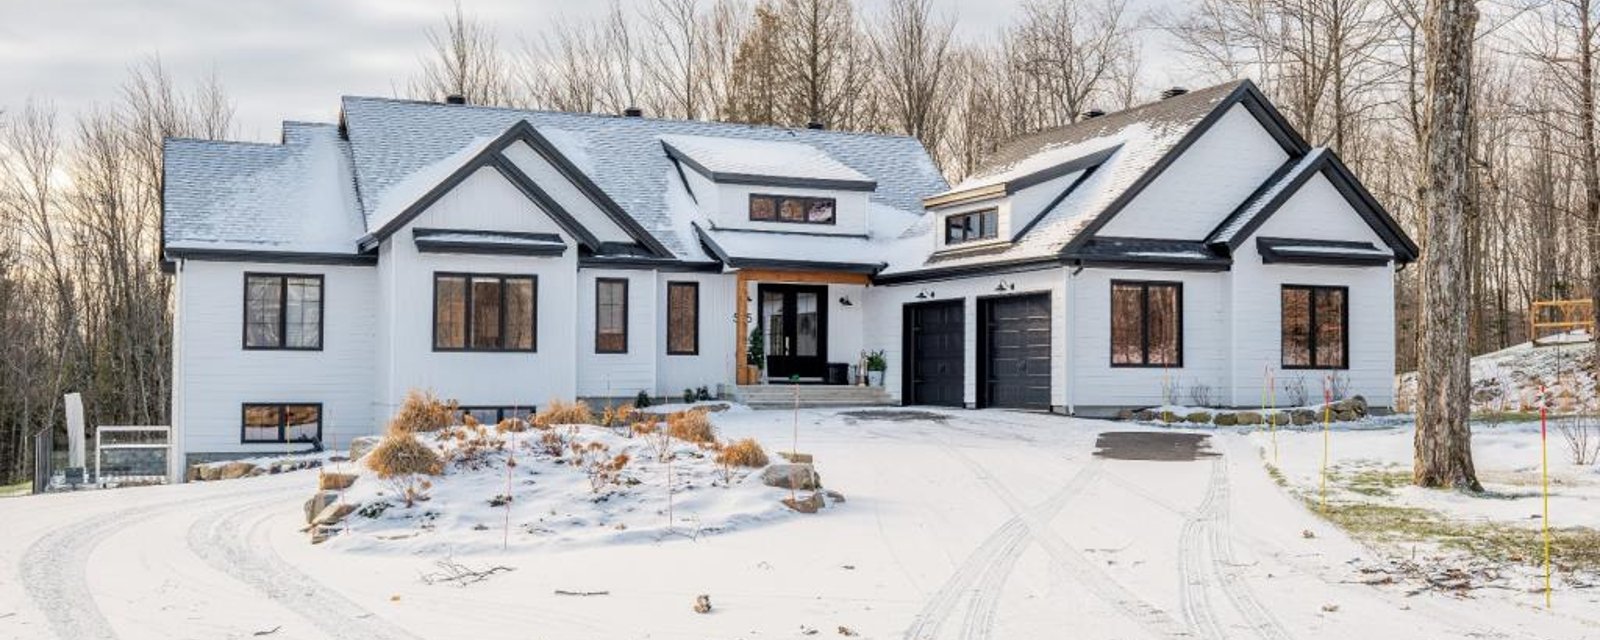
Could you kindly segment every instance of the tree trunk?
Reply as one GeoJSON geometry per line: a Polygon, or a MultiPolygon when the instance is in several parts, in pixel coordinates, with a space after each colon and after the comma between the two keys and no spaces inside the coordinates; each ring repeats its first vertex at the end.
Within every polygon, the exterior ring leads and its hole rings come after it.
{"type": "Polygon", "coordinates": [[[1420,346],[1417,425],[1415,440],[1414,482],[1423,487],[1454,487],[1481,492],[1473,464],[1468,422],[1471,384],[1469,363],[1465,266],[1467,245],[1471,140],[1473,46],[1477,13],[1474,0],[1428,0],[1426,22],[1426,101],[1427,119],[1422,152],[1421,205],[1428,222],[1428,241],[1421,267],[1423,333],[1420,346]]]}
{"type": "MultiPolygon", "coordinates": [[[[1600,259],[1595,259],[1600,253],[1600,169],[1597,164],[1595,98],[1593,59],[1594,55],[1593,28],[1590,0],[1579,0],[1576,7],[1579,21],[1578,64],[1579,101],[1578,114],[1579,121],[1585,221],[1587,246],[1589,255],[1588,272],[1592,310],[1600,310],[1600,259]]],[[[1594,340],[1595,361],[1600,367],[1600,340],[1594,340]]]]}

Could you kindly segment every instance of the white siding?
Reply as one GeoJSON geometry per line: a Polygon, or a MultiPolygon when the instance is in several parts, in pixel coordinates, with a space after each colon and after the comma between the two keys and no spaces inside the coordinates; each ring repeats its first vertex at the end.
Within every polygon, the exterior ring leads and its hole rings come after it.
{"type": "Polygon", "coordinates": [[[1163,382],[1180,391],[1179,403],[1189,404],[1188,392],[1196,383],[1210,387],[1214,402],[1222,402],[1227,395],[1226,293],[1228,272],[1155,271],[1150,270],[1087,269],[1071,279],[1074,303],[1069,321],[1073,323],[1073,365],[1070,369],[1071,404],[1078,408],[1099,407],[1148,406],[1162,403],[1163,382]],[[1178,282],[1182,284],[1182,366],[1173,368],[1145,367],[1113,367],[1110,362],[1111,284],[1113,280],[1178,282]]]}
{"type": "Polygon", "coordinates": [[[242,404],[259,402],[322,403],[323,439],[331,447],[341,447],[355,436],[373,433],[377,426],[372,399],[374,375],[374,319],[376,270],[372,267],[184,261],[176,281],[177,293],[175,362],[179,375],[172,418],[179,433],[176,437],[185,452],[245,452],[268,453],[304,449],[304,444],[241,444],[242,404]],[[244,273],[322,274],[324,278],[323,350],[314,351],[243,350],[244,273]]]}
{"type": "Polygon", "coordinates": [[[574,184],[560,173],[546,160],[523,142],[516,142],[505,149],[504,155],[508,158],[592,234],[602,242],[635,242],[632,238],[596,204],[574,184]]]}
{"type": "Polygon", "coordinates": [[[656,304],[661,311],[660,321],[655,323],[657,344],[662,348],[658,361],[656,394],[668,397],[678,397],[684,389],[705,386],[716,394],[718,384],[728,384],[735,380],[736,355],[742,360],[743,349],[734,350],[744,342],[735,340],[734,303],[735,278],[732,274],[710,273],[678,273],[664,272],[657,275],[659,294],[656,304]],[[699,284],[699,349],[697,355],[674,355],[666,353],[667,301],[667,286],[668,282],[695,282],[699,284]]]}
{"type": "Polygon", "coordinates": [[[557,233],[564,230],[494,168],[485,167],[479,169],[410,222],[408,228],[396,233],[391,241],[412,243],[411,228],[439,228],[557,233]]]}
{"type": "Polygon", "coordinates": [[[1288,159],[1288,155],[1242,105],[1236,105],[1150,184],[1099,232],[1105,236],[1187,239],[1202,239],[1288,159]]]}
{"type": "Polygon", "coordinates": [[[574,299],[577,312],[577,340],[568,343],[577,345],[577,379],[576,392],[579,397],[631,397],[641,390],[656,389],[656,363],[664,356],[664,346],[658,340],[666,335],[658,328],[665,316],[657,314],[657,299],[664,300],[665,292],[658,285],[657,275],[651,271],[586,269],[578,273],[578,284],[574,299]],[[596,281],[600,278],[620,278],[628,281],[628,340],[626,353],[596,353],[596,281]]]}
{"type": "Polygon", "coordinates": [[[903,316],[905,305],[928,301],[964,300],[964,402],[970,406],[977,402],[977,308],[979,299],[997,295],[1019,295],[1027,293],[1048,293],[1051,297],[1051,364],[1052,378],[1050,395],[1052,407],[1063,407],[1066,401],[1067,324],[1063,320],[1068,312],[1064,269],[1053,268],[1040,271],[977,277],[957,280],[874,287],[869,290],[865,327],[865,348],[885,350],[888,367],[885,377],[885,386],[891,397],[902,400],[902,375],[904,364],[902,349],[903,316]],[[1002,294],[994,291],[1001,282],[1016,285],[1002,294]],[[924,292],[933,294],[931,299],[917,299],[917,295],[924,292]]]}

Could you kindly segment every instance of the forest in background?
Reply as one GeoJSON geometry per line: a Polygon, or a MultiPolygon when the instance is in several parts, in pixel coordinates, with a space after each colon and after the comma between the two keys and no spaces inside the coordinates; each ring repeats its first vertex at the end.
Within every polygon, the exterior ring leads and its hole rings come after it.
{"type": "MultiPolygon", "coordinates": [[[[1007,138],[1153,99],[1160,91],[1141,72],[1141,42],[1159,32],[1185,67],[1190,89],[1243,77],[1254,79],[1312,144],[1333,146],[1425,249],[1430,239],[1417,206],[1425,116],[1424,3],[1417,0],[1199,0],[1174,13],[1138,14],[1123,0],[1026,0],[1008,28],[984,38],[956,38],[955,15],[935,11],[927,0],[643,0],[590,19],[539,25],[488,24],[460,5],[429,32],[414,75],[397,81],[398,94],[433,101],[455,93],[475,104],[611,113],[638,106],[649,117],[702,119],[906,134],[920,138],[949,178],[959,180],[1007,138]]],[[[78,113],[61,113],[42,95],[0,113],[0,485],[28,475],[28,433],[62,426],[62,392],[83,392],[91,424],[165,424],[170,381],[171,281],[159,268],[161,141],[167,137],[228,138],[235,134],[225,78],[174,79],[155,57],[132,63],[118,99],[78,113]]],[[[1472,98],[1464,297],[1469,312],[1469,350],[1480,353],[1523,341],[1530,300],[1592,296],[1600,279],[1600,174],[1597,157],[1594,59],[1600,18],[1590,0],[1500,0],[1480,4],[1472,98]]],[[[1402,371],[1417,364],[1420,286],[1413,268],[1398,274],[1396,353],[1402,371]]]]}

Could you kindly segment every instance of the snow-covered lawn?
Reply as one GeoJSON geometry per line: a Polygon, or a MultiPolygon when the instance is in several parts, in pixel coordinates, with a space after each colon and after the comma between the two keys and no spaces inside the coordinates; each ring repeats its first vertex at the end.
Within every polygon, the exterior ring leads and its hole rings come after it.
{"type": "MultiPolygon", "coordinates": [[[[1304,490],[1305,456],[1321,434],[1279,432],[1279,455],[1290,486],[1281,488],[1265,470],[1262,435],[1207,428],[1212,454],[1173,462],[1094,457],[1100,432],[1133,430],[1167,436],[1181,431],[1006,411],[943,411],[927,414],[811,410],[800,412],[800,450],[814,454],[825,484],[849,500],[814,516],[793,514],[700,537],[552,540],[497,551],[501,530],[478,531],[490,544],[462,544],[454,560],[474,568],[512,567],[471,586],[429,585],[419,578],[448,553],[441,547],[307,542],[301,504],[315,487],[315,470],[219,482],[0,500],[0,638],[246,638],[263,631],[271,638],[842,638],[841,629],[869,638],[1351,638],[1579,638],[1600,636],[1600,603],[1595,589],[1559,591],[1554,613],[1538,609],[1539,595],[1506,589],[1408,594],[1407,585],[1369,586],[1358,569],[1381,557],[1313,514],[1293,491],[1304,490]],[[714,605],[709,615],[691,611],[701,593],[714,605]]],[[[713,416],[724,438],[757,437],[771,453],[788,448],[792,416],[787,412],[733,411],[713,416]]],[[[1386,462],[1408,458],[1409,437],[1403,429],[1334,433],[1335,451],[1386,462]]],[[[533,494],[512,504],[513,522],[535,521],[551,507],[533,494]]],[[[1555,520],[1572,523],[1583,502],[1555,502],[1555,520]]],[[[684,516],[722,508],[689,500],[684,516]]]]}

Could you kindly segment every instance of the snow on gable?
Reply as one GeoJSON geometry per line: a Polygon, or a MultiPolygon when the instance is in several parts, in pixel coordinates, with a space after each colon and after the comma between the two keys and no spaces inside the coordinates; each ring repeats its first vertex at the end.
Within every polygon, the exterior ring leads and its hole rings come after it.
{"type": "Polygon", "coordinates": [[[367,195],[367,199],[375,202],[368,214],[369,228],[375,230],[383,228],[473,159],[480,155],[492,144],[498,140],[499,134],[476,137],[452,153],[422,167],[379,193],[367,195]]]}
{"type": "Polygon", "coordinates": [[[1311,177],[1256,229],[1254,236],[1280,237],[1311,240],[1350,241],[1370,242],[1382,247],[1388,247],[1387,243],[1366,221],[1324,174],[1320,173],[1311,177]]]}
{"type": "Polygon", "coordinates": [[[285,145],[175,139],[166,141],[164,161],[165,186],[163,231],[166,248],[176,251],[188,249],[353,254],[364,228],[355,191],[349,152],[333,124],[285,123],[285,145]]]}
{"type": "Polygon", "coordinates": [[[699,136],[665,135],[660,138],[668,154],[716,182],[733,181],[744,183],[761,183],[768,179],[774,184],[802,181],[836,185],[840,188],[872,189],[877,185],[870,177],[845,165],[817,147],[797,142],[699,136]]]}
{"type": "MultiPolygon", "coordinates": [[[[502,153],[537,185],[543,189],[582,226],[602,242],[632,243],[636,241],[570,179],[564,175],[548,160],[525,142],[517,141],[506,147],[502,153]]],[[[560,135],[573,147],[580,148],[581,135],[563,131],[560,135]]],[[[593,163],[585,154],[583,161],[593,163]]],[[[582,171],[583,167],[570,159],[582,171]]]]}

